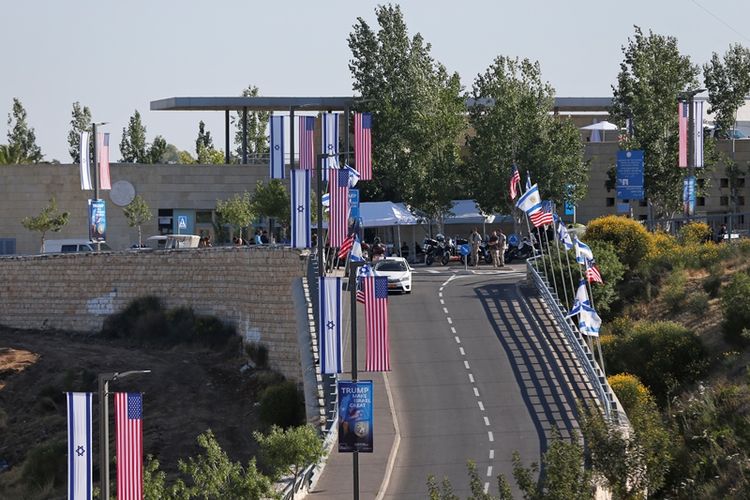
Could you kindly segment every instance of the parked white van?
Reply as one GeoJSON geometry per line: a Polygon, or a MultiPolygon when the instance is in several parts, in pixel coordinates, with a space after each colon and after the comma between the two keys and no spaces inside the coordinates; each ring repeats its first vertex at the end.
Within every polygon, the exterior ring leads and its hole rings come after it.
{"type": "MultiPolygon", "coordinates": [[[[65,253],[88,252],[96,251],[96,243],[86,239],[60,239],[56,240],[45,240],[43,253],[65,253]]],[[[105,251],[109,251],[112,249],[105,243],[100,243],[100,250],[105,251]]]]}

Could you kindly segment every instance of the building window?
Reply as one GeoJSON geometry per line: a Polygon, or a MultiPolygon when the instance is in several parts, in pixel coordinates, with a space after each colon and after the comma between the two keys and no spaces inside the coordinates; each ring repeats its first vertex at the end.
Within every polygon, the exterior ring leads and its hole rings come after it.
{"type": "Polygon", "coordinates": [[[642,207],[647,207],[648,205],[648,204],[647,200],[644,199],[639,201],[639,206],[642,207]]]}
{"type": "Polygon", "coordinates": [[[720,178],[720,188],[728,188],[729,186],[729,179],[727,178],[720,178]]]}
{"type": "Polygon", "coordinates": [[[744,188],[745,186],[745,179],[744,177],[740,177],[736,179],[736,187],[739,188],[744,188]]]}
{"type": "Polygon", "coordinates": [[[173,209],[158,209],[158,232],[162,235],[167,234],[171,234],[173,231],[173,209]]]}
{"type": "Polygon", "coordinates": [[[0,238],[0,255],[12,255],[16,253],[16,238],[0,238]]]}
{"type": "Polygon", "coordinates": [[[615,204],[615,198],[609,197],[607,197],[606,200],[606,206],[609,207],[613,207],[615,204]]]}
{"type": "Polygon", "coordinates": [[[703,188],[705,185],[705,179],[701,178],[697,179],[697,185],[699,188],[703,188]]]}
{"type": "Polygon", "coordinates": [[[697,197],[696,200],[697,206],[705,206],[705,197],[697,197]]]}
{"type": "Polygon", "coordinates": [[[213,222],[212,213],[212,211],[196,211],[196,223],[205,223],[209,224],[213,222]]]}
{"type": "Polygon", "coordinates": [[[737,215],[736,218],[737,224],[740,225],[744,225],[745,223],[745,216],[743,215],[737,215]]]}
{"type": "Polygon", "coordinates": [[[720,199],[720,205],[723,206],[728,206],[729,204],[729,197],[727,196],[721,196],[720,199]]]}
{"type": "Polygon", "coordinates": [[[743,196],[737,196],[737,205],[740,206],[744,206],[745,204],[745,197],[743,196]]]}

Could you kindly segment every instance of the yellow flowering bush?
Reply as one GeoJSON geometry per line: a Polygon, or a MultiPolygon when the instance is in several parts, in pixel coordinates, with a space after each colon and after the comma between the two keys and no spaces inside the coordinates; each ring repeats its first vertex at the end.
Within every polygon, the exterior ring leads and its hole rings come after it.
{"type": "Polygon", "coordinates": [[[585,237],[586,242],[600,241],[612,243],[620,261],[627,266],[630,270],[634,270],[649,253],[651,245],[651,237],[643,225],[636,221],[622,216],[610,215],[592,220],[587,227],[585,237]]]}
{"type": "Polygon", "coordinates": [[[607,377],[610,386],[616,394],[626,413],[628,413],[636,409],[641,408],[652,401],[652,396],[648,388],[644,386],[636,376],[628,373],[621,373],[607,377]]]}
{"type": "Polygon", "coordinates": [[[679,229],[679,239],[682,244],[700,244],[710,239],[711,230],[708,224],[700,222],[690,222],[679,229]]]}

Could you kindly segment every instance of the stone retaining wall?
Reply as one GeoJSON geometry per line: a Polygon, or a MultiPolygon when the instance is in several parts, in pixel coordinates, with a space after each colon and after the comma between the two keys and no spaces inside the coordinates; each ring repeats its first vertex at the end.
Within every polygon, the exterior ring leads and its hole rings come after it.
{"type": "Polygon", "coordinates": [[[259,341],[268,346],[270,366],[296,381],[301,379],[300,357],[292,291],[306,274],[307,258],[298,251],[282,247],[222,247],[216,248],[151,251],[129,251],[92,254],[66,254],[8,257],[0,257],[0,324],[10,327],[28,329],[57,329],[88,332],[94,332],[100,329],[106,316],[122,309],[135,298],[146,295],[157,295],[170,308],[181,306],[191,307],[196,313],[214,315],[238,328],[238,332],[247,340],[259,341]]]}

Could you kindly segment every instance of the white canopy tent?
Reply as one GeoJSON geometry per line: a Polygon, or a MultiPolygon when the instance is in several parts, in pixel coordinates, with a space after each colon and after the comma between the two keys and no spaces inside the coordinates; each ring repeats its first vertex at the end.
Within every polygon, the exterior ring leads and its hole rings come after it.
{"type": "Polygon", "coordinates": [[[493,222],[496,216],[493,214],[486,215],[482,213],[474,200],[452,200],[451,215],[447,215],[444,219],[444,224],[484,224],[493,222]]]}
{"type": "MultiPolygon", "coordinates": [[[[395,203],[386,201],[384,202],[360,202],[360,214],[363,228],[395,227],[397,232],[398,248],[400,252],[402,244],[401,231],[402,226],[412,226],[412,240],[416,242],[416,226],[423,222],[411,212],[404,203],[395,203]]],[[[416,254],[415,249],[412,255],[416,254]]]]}

